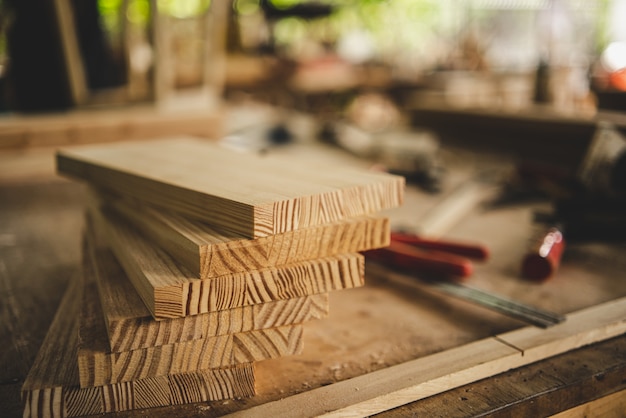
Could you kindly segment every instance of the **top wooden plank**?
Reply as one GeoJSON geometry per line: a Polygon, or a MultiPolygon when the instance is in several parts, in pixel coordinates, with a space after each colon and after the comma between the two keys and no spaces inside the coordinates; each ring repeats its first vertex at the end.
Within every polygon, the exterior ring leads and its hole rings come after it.
{"type": "Polygon", "coordinates": [[[87,146],[61,150],[57,154],[57,168],[60,173],[81,179],[124,195],[129,195],[224,228],[251,238],[262,237],[373,213],[401,205],[404,193],[404,177],[349,168],[309,164],[305,161],[235,152],[207,142],[190,138],[174,138],[145,142],[132,142],[87,146]]]}

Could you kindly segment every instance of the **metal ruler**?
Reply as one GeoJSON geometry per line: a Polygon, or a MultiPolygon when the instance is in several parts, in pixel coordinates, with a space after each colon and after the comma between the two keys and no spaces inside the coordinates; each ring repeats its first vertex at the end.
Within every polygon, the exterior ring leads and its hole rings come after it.
{"type": "Polygon", "coordinates": [[[435,288],[448,294],[477,304],[494,310],[511,317],[522,320],[530,324],[545,328],[552,326],[565,321],[566,316],[558,314],[525,304],[474,288],[452,282],[428,282],[435,288]]]}

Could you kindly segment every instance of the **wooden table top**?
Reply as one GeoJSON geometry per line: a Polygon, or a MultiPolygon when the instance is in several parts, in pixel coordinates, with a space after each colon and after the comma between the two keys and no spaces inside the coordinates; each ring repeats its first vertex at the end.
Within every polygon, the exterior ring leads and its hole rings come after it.
{"type": "MultiPolygon", "coordinates": [[[[424,285],[407,288],[388,279],[392,276],[374,265],[366,267],[366,287],[331,294],[329,318],[307,324],[305,328],[305,349],[302,355],[262,362],[257,365],[258,395],[251,399],[215,402],[119,413],[110,416],[219,416],[304,392],[523,327],[524,323],[474,305],[439,294],[424,285]]],[[[49,326],[70,278],[80,273],[81,242],[85,189],[83,185],[53,176],[39,176],[35,179],[0,181],[0,272],[1,316],[0,339],[5,342],[2,358],[0,404],[5,416],[21,416],[19,391],[49,326]]],[[[603,397],[615,409],[623,396],[605,397],[626,389],[626,335],[617,337],[450,390],[381,414],[385,416],[473,416],[482,414],[539,416],[554,414],[603,397]]],[[[527,246],[533,207],[525,205],[475,211],[446,234],[452,238],[479,240],[490,246],[492,257],[486,264],[477,266],[469,284],[564,314],[626,296],[626,282],[623,278],[623,245],[596,243],[577,244],[568,248],[557,276],[542,285],[521,280],[518,271],[519,261],[527,246]]],[[[398,223],[408,223],[424,214],[441,198],[409,188],[404,208],[388,214],[398,223]]]]}

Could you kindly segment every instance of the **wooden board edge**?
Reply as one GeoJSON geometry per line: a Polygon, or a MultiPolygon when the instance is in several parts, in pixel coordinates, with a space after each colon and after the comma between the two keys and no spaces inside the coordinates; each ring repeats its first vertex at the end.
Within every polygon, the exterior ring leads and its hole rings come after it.
{"type": "Polygon", "coordinates": [[[626,297],[612,301],[570,314],[566,322],[547,329],[539,329],[535,327],[526,327],[507,335],[491,337],[448,350],[309,391],[233,413],[229,417],[237,417],[253,415],[259,417],[279,416],[301,410],[300,416],[351,417],[363,417],[384,411],[519,367],[560,354],[579,347],[608,339],[626,332],[626,297]],[[514,346],[509,341],[513,335],[517,338],[514,346]],[[524,350],[518,349],[524,342],[528,343],[524,350]],[[584,324],[578,328],[575,323],[582,320],[584,324]]]}
{"type": "Polygon", "coordinates": [[[581,418],[595,416],[601,416],[607,418],[622,418],[626,409],[626,390],[621,390],[608,395],[558,413],[552,416],[554,418],[581,418]]]}

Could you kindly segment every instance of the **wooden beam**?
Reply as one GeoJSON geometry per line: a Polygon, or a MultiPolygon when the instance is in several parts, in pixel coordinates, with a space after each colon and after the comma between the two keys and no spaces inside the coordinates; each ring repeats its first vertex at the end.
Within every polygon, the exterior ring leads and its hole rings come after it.
{"type": "Polygon", "coordinates": [[[218,2],[212,2],[202,18],[203,22],[203,27],[202,36],[205,46],[202,52],[202,87],[207,93],[211,92],[217,98],[221,98],[224,92],[224,88],[226,76],[227,50],[227,36],[229,24],[232,24],[231,15],[233,8],[233,0],[225,0],[218,2]]]}
{"type": "Polygon", "coordinates": [[[80,296],[81,288],[78,278],[72,279],[54,319],[22,387],[22,399],[24,406],[23,417],[68,417],[81,416],[143,408],[253,396],[255,392],[254,385],[254,371],[251,363],[229,368],[217,369],[137,380],[132,382],[80,389],[77,359],[78,316],[80,311],[80,296]]]}
{"type": "Polygon", "coordinates": [[[108,243],[126,272],[131,282],[154,317],[158,319],[173,318],[199,314],[328,292],[335,290],[358,287],[364,285],[364,257],[359,254],[348,254],[295,263],[284,266],[221,276],[213,279],[201,280],[153,245],[121,220],[94,210],[92,212],[97,233],[108,243]]]}
{"type": "Polygon", "coordinates": [[[13,115],[0,118],[0,150],[4,150],[115,142],[125,140],[141,140],[170,135],[191,135],[203,138],[215,139],[220,135],[222,127],[220,114],[216,111],[188,111],[184,112],[160,111],[146,107],[91,111],[74,111],[59,115],[13,115]]]}
{"type": "Polygon", "coordinates": [[[57,156],[57,168],[59,173],[77,178],[98,186],[194,217],[208,223],[250,238],[266,236],[353,217],[371,214],[400,205],[404,194],[404,181],[402,177],[351,168],[310,164],[285,158],[235,152],[213,144],[192,139],[176,138],[149,142],[130,142],[79,147],[58,151],[57,156]]]}
{"type": "Polygon", "coordinates": [[[607,402],[607,408],[599,413],[601,406],[596,404],[595,400],[611,398],[611,394],[622,391],[622,396],[626,395],[626,337],[618,336],[513,370],[491,377],[486,381],[480,381],[452,389],[444,393],[437,395],[377,414],[375,418],[403,418],[409,416],[435,416],[444,411],[464,411],[478,417],[487,416],[494,418],[527,417],[543,416],[558,417],[560,412],[571,410],[588,410],[586,415],[575,415],[581,418],[585,416],[611,416],[610,412],[623,412],[614,416],[622,416],[626,408],[616,403],[607,402]]]}
{"type": "Polygon", "coordinates": [[[85,71],[78,43],[78,39],[75,27],[75,21],[70,0],[54,0],[54,7],[62,48],[68,82],[71,97],[74,105],[82,105],[86,100],[89,93],[86,80],[85,71]]]}
{"type": "Polygon", "coordinates": [[[271,328],[302,323],[315,319],[325,318],[328,314],[328,294],[321,294],[260,304],[180,318],[155,321],[110,250],[96,247],[92,242],[94,237],[87,237],[83,257],[89,258],[90,265],[94,268],[94,278],[98,288],[111,352],[115,353],[188,341],[254,330],[271,328]]]}
{"type": "Polygon", "coordinates": [[[207,279],[223,275],[283,265],[306,260],[311,260],[333,255],[358,252],[388,246],[390,241],[389,219],[380,217],[359,217],[322,225],[314,226],[267,237],[249,239],[173,213],[145,205],[139,205],[135,202],[123,201],[107,196],[104,200],[135,227],[145,236],[200,278],[207,279]]]}
{"type": "Polygon", "coordinates": [[[152,99],[157,103],[162,102],[168,98],[172,93],[173,88],[172,59],[172,55],[170,49],[171,43],[169,21],[169,17],[159,11],[157,0],[148,0],[149,10],[148,33],[152,47],[153,55],[153,64],[151,74],[152,99]]]}
{"type": "Polygon", "coordinates": [[[553,415],[553,418],[580,418],[594,416],[601,416],[605,418],[622,418],[626,409],[626,390],[622,390],[606,396],[553,415]]]}
{"type": "Polygon", "coordinates": [[[318,416],[363,417],[387,410],[525,365],[622,334],[626,331],[626,297],[569,314],[566,322],[547,329],[529,327],[481,340],[344,381],[255,407],[229,415],[233,417],[245,416],[266,417],[281,416],[288,413],[292,416],[318,416]]]}

